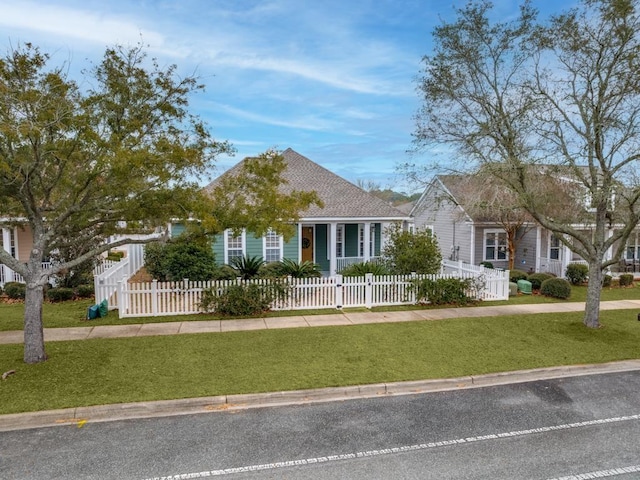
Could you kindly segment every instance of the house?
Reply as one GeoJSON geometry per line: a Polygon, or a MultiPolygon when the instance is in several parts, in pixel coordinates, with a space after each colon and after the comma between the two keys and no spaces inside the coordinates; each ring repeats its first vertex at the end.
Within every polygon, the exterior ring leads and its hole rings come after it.
{"type": "MultiPolygon", "coordinates": [[[[0,224],[5,224],[0,229],[0,248],[7,252],[13,257],[19,260],[23,258],[26,263],[30,253],[32,245],[32,237],[29,225],[13,226],[3,222],[0,218],[0,224]]],[[[0,264],[0,287],[3,287],[5,283],[16,281],[22,281],[22,277],[16,273],[4,264],[0,264]]],[[[4,219],[5,222],[8,220],[4,219]]]]}
{"type": "MultiPolygon", "coordinates": [[[[563,277],[568,263],[584,261],[550,231],[540,226],[523,211],[513,207],[508,197],[501,197],[486,186],[486,182],[477,177],[457,175],[438,175],[433,178],[411,212],[416,228],[430,228],[438,240],[443,258],[477,265],[483,262],[489,262],[496,268],[508,269],[512,258],[513,268],[529,272],[544,272],[563,277]],[[515,247],[510,251],[508,237],[509,228],[513,229],[515,247]],[[484,208],[473,208],[478,203],[484,208]]],[[[631,270],[639,269],[638,260],[640,253],[640,232],[636,231],[628,241],[625,256],[631,267],[624,267],[631,270]]],[[[586,224],[579,227],[589,231],[590,226],[586,224]]]]}
{"type": "MultiPolygon", "coordinates": [[[[282,153],[287,167],[282,175],[287,189],[316,192],[324,206],[313,205],[301,214],[294,236],[285,242],[282,236],[272,231],[257,239],[251,232],[244,231],[238,236],[230,229],[216,236],[213,248],[219,264],[228,264],[234,257],[247,256],[259,256],[268,262],[281,260],[285,258],[300,262],[307,261],[317,263],[324,274],[336,274],[349,264],[373,260],[379,257],[385,241],[385,230],[390,224],[401,223],[405,229],[410,221],[409,215],[398,210],[384,201],[365,191],[302,155],[289,148],[282,153]]],[[[185,228],[180,225],[172,225],[172,236],[180,234],[185,228]]],[[[241,162],[222,175],[232,175],[240,169],[241,162]]],[[[219,179],[215,179],[207,188],[212,188],[219,179]]]]}

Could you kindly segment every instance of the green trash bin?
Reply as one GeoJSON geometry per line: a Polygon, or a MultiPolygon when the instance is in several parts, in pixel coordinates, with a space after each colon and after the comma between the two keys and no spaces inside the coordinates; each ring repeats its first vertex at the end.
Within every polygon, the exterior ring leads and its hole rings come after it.
{"type": "Polygon", "coordinates": [[[532,283],[526,280],[518,280],[517,283],[518,289],[521,293],[526,294],[531,294],[532,292],[532,283]]]}

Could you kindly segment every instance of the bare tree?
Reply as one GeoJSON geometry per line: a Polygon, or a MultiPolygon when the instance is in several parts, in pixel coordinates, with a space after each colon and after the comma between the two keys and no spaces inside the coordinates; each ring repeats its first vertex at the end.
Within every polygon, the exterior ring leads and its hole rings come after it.
{"type": "Polygon", "coordinates": [[[517,20],[506,22],[491,22],[491,3],[482,0],[458,10],[454,23],[445,23],[434,30],[435,53],[424,58],[425,67],[420,84],[424,104],[417,116],[415,143],[419,149],[442,143],[455,147],[469,167],[486,166],[494,177],[517,196],[519,204],[541,225],[550,230],[589,264],[589,283],[584,323],[589,327],[599,327],[600,294],[604,271],[621,257],[626,241],[640,221],[640,187],[636,174],[640,153],[640,22],[634,0],[583,0],[578,7],[541,23],[530,2],[523,3],[517,20]],[[587,199],[579,213],[575,207],[577,199],[587,199]],[[568,209],[559,208],[554,202],[568,202],[568,209]],[[606,256],[611,248],[615,254],[606,256]]]}

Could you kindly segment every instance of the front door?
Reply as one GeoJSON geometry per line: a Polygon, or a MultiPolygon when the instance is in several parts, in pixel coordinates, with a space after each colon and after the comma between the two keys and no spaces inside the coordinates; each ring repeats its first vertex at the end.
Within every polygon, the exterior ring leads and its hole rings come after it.
{"type": "Polygon", "coordinates": [[[313,240],[314,236],[314,231],[313,227],[302,226],[302,237],[301,242],[302,252],[302,256],[301,260],[305,261],[314,262],[314,244],[313,240]]]}

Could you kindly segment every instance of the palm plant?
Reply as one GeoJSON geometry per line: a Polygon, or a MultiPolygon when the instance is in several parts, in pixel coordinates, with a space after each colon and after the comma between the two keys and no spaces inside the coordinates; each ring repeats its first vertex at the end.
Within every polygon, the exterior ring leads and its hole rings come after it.
{"type": "Polygon", "coordinates": [[[232,258],[230,263],[233,268],[237,271],[239,276],[243,279],[250,279],[258,275],[261,266],[265,263],[262,257],[258,256],[250,257],[245,255],[246,256],[232,258]]]}
{"type": "Polygon", "coordinates": [[[321,273],[319,269],[319,265],[308,260],[299,262],[289,259],[284,259],[279,262],[280,266],[279,270],[283,275],[295,278],[301,278],[320,277],[321,273]]]}

